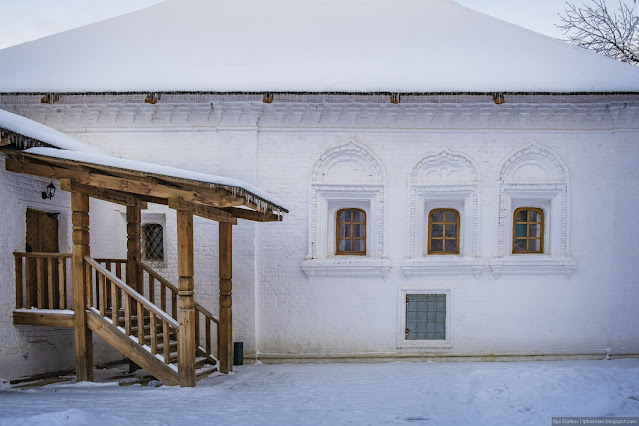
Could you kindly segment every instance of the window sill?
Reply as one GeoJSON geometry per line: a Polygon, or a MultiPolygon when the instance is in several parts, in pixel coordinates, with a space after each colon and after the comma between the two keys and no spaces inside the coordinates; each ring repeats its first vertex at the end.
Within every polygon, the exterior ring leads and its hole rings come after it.
{"type": "Polygon", "coordinates": [[[406,278],[410,278],[414,276],[443,275],[456,275],[471,274],[478,278],[484,267],[484,263],[482,259],[465,256],[453,255],[431,255],[420,258],[416,258],[404,260],[401,265],[402,270],[406,278]]]}
{"type": "Polygon", "coordinates": [[[370,258],[359,256],[340,256],[335,258],[315,259],[304,260],[301,266],[309,281],[314,277],[356,277],[381,276],[386,282],[391,268],[391,263],[388,259],[370,258]]]}
{"type": "Polygon", "coordinates": [[[398,344],[398,349],[405,349],[403,350],[412,349],[419,349],[423,350],[434,349],[449,349],[453,347],[452,340],[410,340],[402,339],[398,344]]]}
{"type": "Polygon", "coordinates": [[[495,278],[497,278],[501,275],[564,275],[567,279],[571,276],[576,267],[576,262],[571,256],[555,256],[539,254],[521,254],[519,255],[511,255],[498,258],[493,258],[490,263],[490,267],[495,278]]]}

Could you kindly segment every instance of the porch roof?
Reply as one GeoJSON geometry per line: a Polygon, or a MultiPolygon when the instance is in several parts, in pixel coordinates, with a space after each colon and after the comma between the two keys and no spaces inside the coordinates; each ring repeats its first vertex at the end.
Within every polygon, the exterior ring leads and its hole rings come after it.
{"type": "Polygon", "coordinates": [[[82,142],[28,119],[0,110],[0,149],[7,155],[6,170],[61,180],[62,189],[87,193],[92,197],[124,205],[137,205],[146,208],[146,202],[168,205],[172,208],[190,210],[196,215],[218,221],[236,223],[237,218],[258,221],[279,221],[288,210],[276,198],[254,186],[239,180],[144,162],[113,157],[82,142]]]}

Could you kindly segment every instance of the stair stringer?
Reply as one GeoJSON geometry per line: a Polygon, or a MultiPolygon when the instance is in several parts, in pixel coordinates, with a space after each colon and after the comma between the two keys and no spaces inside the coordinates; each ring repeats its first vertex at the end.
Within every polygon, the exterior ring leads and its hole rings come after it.
{"type": "Polygon", "coordinates": [[[115,326],[109,321],[94,312],[90,309],[87,310],[87,323],[89,328],[122,354],[137,364],[149,373],[159,379],[164,385],[175,386],[179,385],[179,375],[177,371],[159,359],[149,351],[137,343],[115,326]]]}

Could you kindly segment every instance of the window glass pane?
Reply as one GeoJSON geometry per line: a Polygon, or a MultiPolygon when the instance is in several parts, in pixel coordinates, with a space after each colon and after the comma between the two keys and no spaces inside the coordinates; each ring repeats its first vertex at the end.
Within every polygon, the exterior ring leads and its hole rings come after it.
{"type": "Polygon", "coordinates": [[[541,235],[541,225],[539,224],[533,224],[528,226],[529,231],[528,236],[531,237],[540,237],[541,235]]]}
{"type": "Polygon", "coordinates": [[[431,221],[434,222],[443,222],[443,220],[444,212],[440,210],[436,211],[433,211],[431,214],[431,221]]]}
{"type": "Polygon", "coordinates": [[[362,239],[353,239],[352,241],[353,251],[357,252],[361,252],[365,251],[365,241],[362,239]]]}
{"type": "Polygon", "coordinates": [[[541,214],[538,212],[534,210],[529,210],[529,222],[541,222],[541,214]]]}
{"type": "Polygon", "coordinates": [[[528,243],[528,251],[540,252],[540,247],[541,247],[539,239],[530,239],[528,243]]]}
{"type": "Polygon", "coordinates": [[[443,225],[433,224],[431,226],[431,237],[434,238],[442,237],[443,235],[443,225]]]}
{"type": "Polygon", "coordinates": [[[365,216],[363,212],[359,210],[353,210],[353,222],[365,223],[365,216]]]}
{"type": "Polygon", "coordinates": [[[516,224],[515,227],[515,237],[526,237],[526,224],[516,224]]]}
{"type": "Polygon", "coordinates": [[[528,210],[518,210],[515,215],[515,222],[526,222],[527,220],[527,214],[528,210]]]}
{"type": "Polygon", "coordinates": [[[526,239],[515,239],[514,247],[514,251],[519,251],[519,252],[523,251],[527,251],[526,239]]]}
{"type": "Polygon", "coordinates": [[[446,340],[446,320],[445,295],[437,294],[412,294],[407,296],[406,302],[406,313],[405,336],[407,340],[446,340]]]}
{"type": "Polygon", "coordinates": [[[161,225],[157,224],[145,224],[142,228],[143,254],[146,260],[164,260],[163,241],[163,229],[161,225]]]}
{"type": "Polygon", "coordinates": [[[451,210],[446,210],[445,213],[445,221],[448,223],[456,223],[457,221],[457,214],[455,211],[451,210]]]}
{"type": "Polygon", "coordinates": [[[339,236],[342,237],[349,237],[350,235],[351,226],[349,225],[340,225],[339,228],[339,236]]]}
{"type": "Polygon", "coordinates": [[[434,239],[432,240],[431,241],[431,251],[437,252],[438,251],[442,251],[443,249],[443,241],[438,239],[434,239]]]}
{"type": "Polygon", "coordinates": [[[338,250],[342,252],[349,250],[350,250],[350,240],[346,239],[340,239],[339,242],[338,250]]]}
{"type": "Polygon", "coordinates": [[[449,253],[456,253],[457,251],[457,241],[456,239],[454,240],[445,240],[445,251],[449,253]]]}
{"type": "Polygon", "coordinates": [[[339,215],[339,222],[343,223],[346,222],[350,222],[351,220],[351,211],[349,210],[343,210],[339,215]]]}
{"type": "Polygon", "coordinates": [[[457,235],[457,226],[456,224],[454,225],[446,225],[445,228],[445,236],[448,237],[456,237],[457,235]]]}
{"type": "Polygon", "coordinates": [[[353,235],[355,237],[364,237],[365,235],[365,225],[363,224],[355,224],[357,225],[352,225],[353,235]]]}

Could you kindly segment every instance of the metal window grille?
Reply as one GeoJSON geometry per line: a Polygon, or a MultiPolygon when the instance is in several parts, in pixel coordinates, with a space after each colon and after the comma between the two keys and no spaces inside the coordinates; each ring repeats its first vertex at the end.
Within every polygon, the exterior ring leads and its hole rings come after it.
{"type": "Polygon", "coordinates": [[[406,294],[406,325],[405,336],[406,340],[446,340],[446,294],[406,294]]]}
{"type": "Polygon", "coordinates": [[[160,224],[159,224],[150,223],[143,225],[142,230],[143,255],[145,260],[160,261],[164,260],[163,228],[160,224]]]}

